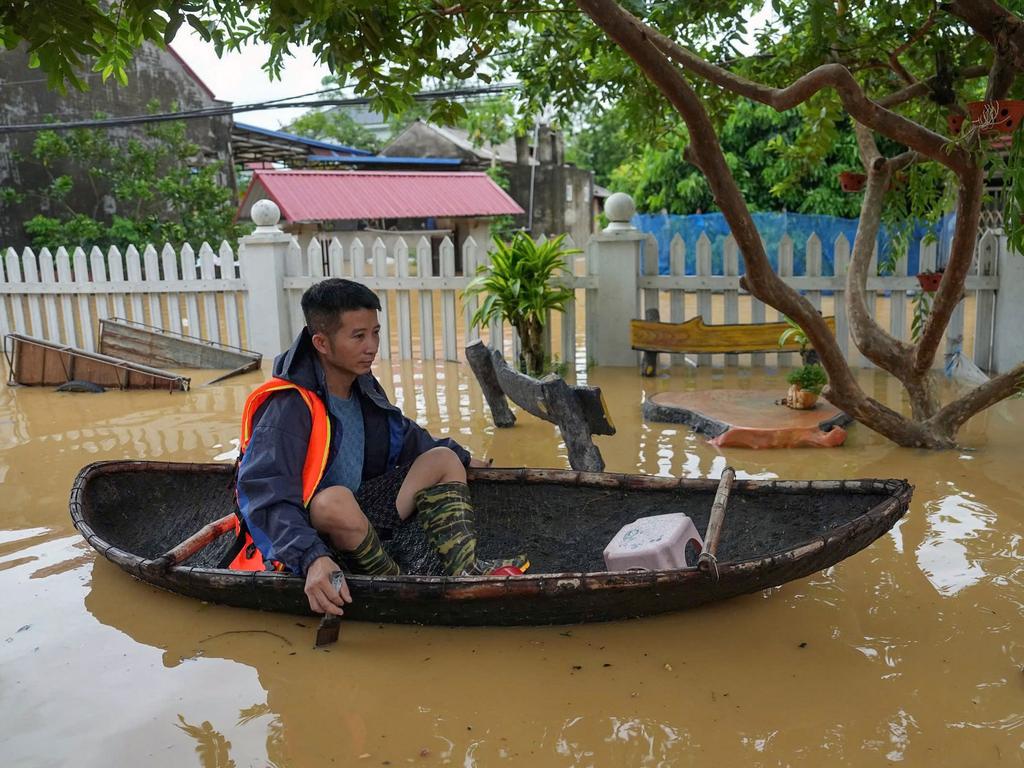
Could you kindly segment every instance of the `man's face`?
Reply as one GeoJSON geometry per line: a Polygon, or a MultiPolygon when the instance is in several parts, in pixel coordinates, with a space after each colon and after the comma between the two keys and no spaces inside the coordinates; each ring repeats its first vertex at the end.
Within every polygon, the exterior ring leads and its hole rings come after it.
{"type": "Polygon", "coordinates": [[[380,326],[376,309],[360,309],[342,312],[340,327],[330,336],[319,333],[314,334],[313,339],[314,346],[322,356],[324,363],[341,372],[355,376],[368,373],[378,350],[380,339],[380,326]]]}

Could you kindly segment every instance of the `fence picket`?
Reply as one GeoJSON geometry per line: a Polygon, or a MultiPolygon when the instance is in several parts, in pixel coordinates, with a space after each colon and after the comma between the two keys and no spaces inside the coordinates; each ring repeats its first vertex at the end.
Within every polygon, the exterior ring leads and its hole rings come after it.
{"type": "Polygon", "coordinates": [[[834,301],[836,321],[836,339],[841,351],[850,361],[852,352],[849,342],[849,329],[845,298],[845,282],[849,267],[850,251],[850,243],[844,235],[840,234],[835,241],[834,250],[835,278],[834,301]]]}
{"type": "MultiPolygon", "coordinates": [[[[702,233],[697,241],[696,266],[696,276],[712,276],[712,258],[711,243],[706,233],[702,233]]],[[[702,316],[704,323],[709,324],[713,323],[712,310],[712,294],[710,290],[701,289],[697,290],[697,306],[698,314],[702,316]]],[[[699,354],[697,357],[698,365],[710,365],[713,357],[709,354],[699,354]]]]}
{"type": "MultiPolygon", "coordinates": [[[[165,243],[162,249],[161,257],[165,282],[174,283],[179,282],[177,257],[170,243],[165,243]]],[[[167,301],[169,330],[178,333],[182,333],[182,315],[181,302],[179,296],[180,292],[173,292],[168,295],[167,301]]]]}
{"type": "Polygon", "coordinates": [[[142,271],[140,255],[134,245],[129,245],[126,250],[125,257],[127,268],[127,278],[130,284],[128,288],[130,292],[131,320],[144,323],[144,317],[142,295],[137,292],[144,289],[142,282],[142,271]]]}
{"type": "MultiPolygon", "coordinates": [[[[144,281],[147,289],[159,285],[161,280],[158,253],[152,244],[147,244],[143,251],[144,281]]],[[[160,293],[150,292],[148,296],[148,324],[163,329],[163,320],[161,306],[160,293]]]]}
{"type": "MultiPolygon", "coordinates": [[[[933,241],[928,243],[922,242],[920,248],[920,257],[919,272],[930,271],[934,271],[937,266],[937,243],[933,241]]],[[[936,359],[933,362],[933,368],[943,366],[942,355],[936,355],[936,359]]],[[[944,339],[940,341],[940,348],[944,347],[943,342],[948,342],[948,335],[949,325],[944,333],[944,339]]]]}
{"type": "Polygon", "coordinates": [[[315,279],[320,279],[324,277],[324,251],[322,242],[316,237],[312,237],[307,247],[306,258],[306,266],[307,274],[315,279]]]}
{"type": "MultiPolygon", "coordinates": [[[[52,292],[44,294],[43,303],[45,314],[46,330],[41,336],[52,342],[67,343],[67,340],[61,329],[61,325],[58,318],[56,295],[52,292]]],[[[41,284],[50,286],[51,290],[55,290],[57,280],[54,267],[53,257],[49,249],[44,247],[39,254],[39,276],[41,284]]]]}
{"type": "MultiPolygon", "coordinates": [[[[28,294],[26,298],[28,305],[28,318],[30,325],[26,332],[40,338],[45,338],[45,330],[43,325],[42,312],[43,302],[39,295],[28,294]]],[[[26,247],[22,252],[20,261],[23,280],[26,286],[40,282],[39,269],[35,254],[26,247]]]]}
{"type": "MultiPolygon", "coordinates": [[[[778,250],[778,273],[780,277],[792,277],[794,273],[794,242],[787,232],[780,239],[778,250]]],[[[777,363],[780,367],[785,366],[794,366],[799,364],[798,356],[793,353],[780,353],[776,355],[777,363]]],[[[784,320],[784,314],[776,310],[771,313],[775,320],[784,320]]]]}
{"type": "MultiPolygon", "coordinates": [[[[378,289],[377,293],[381,301],[381,311],[380,315],[381,327],[379,354],[382,360],[391,360],[390,327],[390,290],[378,289]]],[[[372,254],[375,278],[388,277],[387,256],[387,249],[381,238],[377,237],[372,246],[372,254]]]]}
{"type": "MultiPolygon", "coordinates": [[[[479,261],[478,254],[479,248],[474,238],[470,236],[463,242],[462,251],[463,274],[468,277],[476,275],[476,268],[479,261]]],[[[478,297],[474,295],[468,295],[462,293],[462,309],[464,317],[465,338],[467,342],[475,336],[472,318],[478,308],[478,297]]]]}
{"type": "MultiPolygon", "coordinates": [[[[730,234],[726,239],[724,245],[724,255],[723,262],[724,276],[733,277],[739,277],[739,269],[738,248],[735,238],[730,234]]],[[[731,290],[725,293],[724,302],[725,324],[737,324],[739,320],[739,292],[731,290]]],[[[739,362],[739,356],[735,354],[725,354],[725,363],[729,366],[736,366],[739,362]]]]}
{"type": "Polygon", "coordinates": [[[97,329],[99,320],[110,317],[110,299],[109,290],[105,291],[102,290],[109,281],[105,255],[98,247],[94,246],[90,249],[89,259],[91,279],[97,292],[95,298],[97,329]]]}
{"type": "MultiPolygon", "coordinates": [[[[456,332],[458,320],[457,316],[455,290],[444,288],[441,293],[442,303],[442,341],[443,359],[450,361],[458,361],[457,338],[456,332]]],[[[455,276],[455,250],[452,241],[446,236],[440,245],[440,277],[451,278],[455,276]]]]}
{"type": "MultiPolygon", "coordinates": [[[[13,330],[19,333],[26,334],[30,333],[26,323],[26,318],[23,303],[23,295],[15,294],[10,298],[12,319],[11,319],[13,330]]],[[[6,255],[6,270],[8,284],[15,285],[24,283],[24,277],[20,258],[13,248],[8,248],[6,255]]]]}
{"type": "MultiPolygon", "coordinates": [[[[423,290],[418,293],[418,300],[420,319],[420,353],[423,360],[435,360],[434,331],[433,290],[423,290]]],[[[430,278],[432,274],[432,253],[430,241],[425,237],[421,237],[416,246],[416,260],[417,276],[421,278],[430,278]]]]}
{"type": "MultiPolygon", "coordinates": [[[[977,291],[975,310],[975,337],[973,355],[975,365],[986,371],[991,371],[993,363],[995,307],[996,297],[994,291],[977,291]]],[[[978,243],[976,272],[980,276],[993,276],[997,274],[999,258],[1000,241],[995,232],[988,230],[978,243]]],[[[1019,332],[1018,328],[1013,332],[1019,332]]]]}
{"type": "MultiPolygon", "coordinates": [[[[95,342],[95,327],[90,304],[90,295],[79,292],[78,299],[78,305],[80,322],[82,333],[82,347],[89,351],[98,351],[95,342]]],[[[81,247],[76,247],[69,259],[73,269],[73,282],[79,286],[88,285],[89,281],[88,261],[84,251],[81,247]]]]}
{"type": "Polygon", "coordinates": [[[358,280],[366,275],[365,247],[361,239],[354,239],[350,247],[352,263],[352,274],[354,278],[358,280]]]}
{"type": "MultiPolygon", "coordinates": [[[[576,310],[575,289],[566,303],[561,322],[561,351],[562,361],[569,366],[568,370],[574,371],[576,367],[576,310]]],[[[571,279],[575,274],[575,267],[578,254],[574,253],[564,254],[563,261],[566,275],[571,279]]],[[[572,249],[577,247],[568,237],[566,247],[572,249]]]]}
{"type": "Polygon", "coordinates": [[[112,287],[111,297],[112,296],[115,316],[121,318],[127,318],[123,292],[125,279],[123,258],[119,250],[112,245],[106,254],[108,274],[110,281],[119,285],[112,287]]]}
{"type": "Polygon", "coordinates": [[[57,281],[63,288],[60,299],[61,303],[61,314],[64,330],[64,337],[71,346],[78,347],[79,343],[71,291],[73,287],[72,267],[71,258],[67,251],[64,247],[59,247],[56,254],[57,281]]]}
{"type": "MultiPolygon", "coordinates": [[[[890,292],[889,300],[890,306],[890,333],[894,338],[905,341],[909,341],[907,335],[906,312],[906,291],[894,289],[890,292]]],[[[906,277],[908,269],[907,251],[903,250],[893,264],[893,277],[906,277]]]]}
{"type": "MultiPolygon", "coordinates": [[[[229,345],[238,347],[242,346],[241,331],[241,325],[239,320],[238,301],[238,295],[233,291],[224,291],[223,296],[227,337],[229,345]]],[[[230,244],[223,240],[219,248],[221,280],[236,278],[236,267],[234,254],[230,244]]]]}
{"type": "MultiPolygon", "coordinates": [[[[205,339],[218,343],[221,339],[220,330],[220,319],[217,307],[216,295],[211,289],[203,293],[203,299],[205,339]]],[[[206,289],[216,288],[216,276],[215,255],[210,244],[204,241],[201,246],[199,255],[200,269],[200,275],[206,289]]]]}
{"type": "Polygon", "coordinates": [[[347,276],[344,270],[344,253],[342,244],[337,237],[333,237],[329,245],[328,252],[328,263],[330,276],[335,277],[343,277],[347,276]]]}
{"type": "MultiPolygon", "coordinates": [[[[399,359],[408,360],[412,358],[412,338],[410,292],[403,289],[397,291],[397,315],[399,346],[399,359]]],[[[394,253],[397,274],[398,278],[410,278],[410,265],[409,248],[404,238],[399,237],[396,242],[394,253]]]]}
{"type": "MultiPolygon", "coordinates": [[[[686,246],[682,237],[677,233],[671,240],[669,248],[669,267],[670,275],[682,277],[686,275],[685,268],[686,246]]],[[[669,321],[675,323],[682,323],[685,319],[685,291],[673,288],[670,292],[669,305],[669,321]]],[[[686,358],[685,354],[671,354],[670,359],[670,365],[685,364],[686,358]]]]}
{"type": "MultiPolygon", "coordinates": [[[[186,291],[185,296],[185,311],[186,317],[182,320],[182,325],[187,327],[187,335],[202,337],[202,330],[200,325],[199,314],[198,297],[194,291],[186,291]]],[[[180,254],[180,264],[183,281],[192,282],[196,281],[196,264],[197,260],[193,248],[186,242],[182,247],[180,254]]]]}

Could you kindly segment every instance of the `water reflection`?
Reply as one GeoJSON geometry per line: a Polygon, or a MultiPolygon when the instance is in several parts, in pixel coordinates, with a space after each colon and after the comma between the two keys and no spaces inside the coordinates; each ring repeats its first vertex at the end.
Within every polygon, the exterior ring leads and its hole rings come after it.
{"type": "MultiPolygon", "coordinates": [[[[149,765],[494,765],[762,765],[993,764],[1020,754],[1020,669],[1024,662],[1024,496],[1015,480],[1019,467],[1021,401],[1001,406],[966,431],[974,451],[937,454],[897,449],[857,426],[843,449],[778,451],[718,450],[677,424],[644,424],[639,415],[643,395],[670,388],[780,386],[778,373],[701,369],[641,381],[633,370],[591,370],[591,382],[602,386],[619,434],[596,439],[610,470],[690,477],[717,477],[728,463],[744,478],[908,477],[917,487],[914,505],[892,533],[854,557],[808,579],[687,614],[619,624],[513,630],[453,630],[345,624],[341,646],[326,652],[311,649],[314,621],[221,608],[160,592],[133,580],[93,553],[70,528],[66,493],[77,470],[87,461],[122,458],[231,462],[237,450],[238,412],[259,373],[188,393],[119,393],[77,396],[0,387],[0,593],[6,597],[0,625],[6,763],[107,765],[112,757],[149,765]]],[[[406,414],[437,433],[454,435],[474,452],[507,466],[568,466],[556,427],[521,413],[514,429],[496,430],[465,365],[404,364],[377,368],[382,382],[406,414]]],[[[890,385],[872,384],[878,396],[894,396],[890,385]]]]}
{"type": "Polygon", "coordinates": [[[986,575],[982,563],[970,556],[972,541],[978,539],[983,532],[990,530],[994,515],[984,506],[976,503],[963,494],[955,493],[932,502],[928,502],[926,506],[930,523],[928,534],[917,550],[917,559],[921,569],[935,588],[943,595],[952,595],[981,581],[986,575]]]}

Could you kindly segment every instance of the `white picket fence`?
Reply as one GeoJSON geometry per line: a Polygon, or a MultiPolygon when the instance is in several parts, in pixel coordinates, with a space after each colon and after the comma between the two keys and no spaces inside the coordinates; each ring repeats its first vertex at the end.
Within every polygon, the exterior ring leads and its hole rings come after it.
{"type": "MultiPolygon", "coordinates": [[[[187,245],[176,252],[172,247],[99,251],[77,249],[7,251],[0,263],[0,335],[13,331],[95,351],[99,318],[120,317],[245,348],[251,336],[246,330],[248,313],[261,311],[261,297],[247,295],[245,248],[223,243],[216,250],[204,243],[197,252],[187,245]]],[[[442,242],[436,271],[430,241],[395,239],[391,248],[378,239],[329,244],[326,261],[320,242],[313,242],[305,253],[293,238],[287,248],[281,287],[286,295],[292,336],[304,325],[298,300],[305,289],[324,276],[346,276],[363,282],[382,298],[380,358],[387,360],[457,360],[466,343],[478,334],[469,325],[479,299],[461,295],[479,265],[489,263],[489,252],[469,237],[461,246],[463,274],[456,274],[455,245],[447,238],[442,242]]],[[[657,247],[652,236],[643,241],[638,283],[643,305],[626,308],[602,306],[600,279],[592,267],[599,240],[591,240],[584,253],[567,257],[569,276],[560,280],[576,289],[576,300],[549,324],[548,348],[562,360],[586,364],[586,351],[601,322],[623,323],[657,305],[663,320],[678,322],[700,313],[708,323],[758,322],[777,319],[777,313],[739,289],[739,252],[731,236],[725,243],[724,274],[712,274],[711,242],[703,235],[696,245],[697,275],[684,275],[685,247],[678,235],[671,245],[670,275],[657,275],[657,247]]],[[[807,242],[806,275],[793,275],[793,241],[783,238],[778,255],[779,274],[825,313],[837,315],[837,339],[855,367],[866,363],[850,340],[844,298],[850,243],[841,235],[835,243],[835,276],[822,276],[821,241],[813,234],[807,242]]],[[[990,232],[980,241],[975,269],[966,286],[969,301],[960,303],[947,332],[947,353],[968,348],[964,343],[966,306],[970,308],[968,330],[973,330],[973,360],[982,369],[990,368],[1000,238],[990,232]]],[[[868,278],[868,302],[887,318],[885,327],[897,338],[909,338],[909,308],[913,293],[921,291],[916,278],[906,276],[906,260],[901,259],[893,275],[868,278]]],[[[492,346],[500,339],[505,354],[513,359],[519,350],[512,330],[495,321],[483,335],[492,346]]],[[[922,269],[935,265],[935,245],[922,245],[922,269]]],[[[744,364],[761,365],[778,359],[773,355],[747,355],[744,364]]],[[[722,356],[699,355],[699,364],[723,362],[722,356]]],[[[724,362],[738,362],[732,354],[724,362]]],[[[792,363],[792,355],[778,361],[792,363]]]]}
{"type": "Polygon", "coordinates": [[[122,254],[116,247],[105,252],[93,247],[88,254],[81,248],[32,251],[26,248],[20,254],[8,248],[0,270],[0,335],[12,331],[96,352],[99,319],[118,317],[243,348],[246,342],[243,304],[246,287],[238,272],[238,264],[231,246],[225,242],[215,251],[205,242],[197,253],[187,244],[178,251],[166,244],[159,253],[152,245],[140,252],[130,245],[122,254]]]}
{"type": "MultiPolygon", "coordinates": [[[[696,275],[685,275],[686,245],[678,234],[670,244],[670,275],[658,275],[657,244],[650,236],[644,249],[642,274],[638,284],[643,291],[643,309],[658,307],[663,321],[680,322],[699,313],[707,323],[767,322],[782,319],[780,314],[739,289],[739,250],[731,234],[724,242],[723,274],[712,274],[712,243],[703,233],[696,244],[696,275]],[[687,297],[695,297],[695,307],[686,306],[687,297]],[[663,309],[667,298],[668,312],[663,309]]],[[[852,245],[841,233],[834,243],[834,276],[822,275],[822,241],[812,232],[806,243],[805,274],[794,274],[794,243],[788,235],[781,239],[777,256],[778,272],[787,284],[804,294],[823,314],[836,316],[836,339],[853,367],[869,366],[851,339],[845,301],[845,285],[852,245]]],[[[987,232],[979,242],[972,272],[965,284],[965,297],[955,310],[946,332],[946,355],[965,351],[965,308],[971,307],[972,350],[974,363],[984,369],[990,368],[993,343],[993,324],[998,278],[996,272],[1001,241],[997,233],[987,232]]],[[[908,276],[906,254],[896,262],[892,275],[878,275],[877,251],[868,270],[867,303],[874,316],[893,337],[910,342],[911,306],[915,294],[922,293],[916,276],[908,276]]],[[[920,243],[920,271],[936,269],[936,243],[920,243]]],[[[751,354],[751,365],[765,364],[765,354],[751,354]]],[[[713,355],[697,355],[697,364],[710,364],[713,355]]],[[[794,355],[785,355],[782,360],[792,363],[794,355]]],[[[736,355],[728,355],[725,360],[735,362],[736,355]]],[[[943,363],[941,354],[935,365],[943,363]]]]}

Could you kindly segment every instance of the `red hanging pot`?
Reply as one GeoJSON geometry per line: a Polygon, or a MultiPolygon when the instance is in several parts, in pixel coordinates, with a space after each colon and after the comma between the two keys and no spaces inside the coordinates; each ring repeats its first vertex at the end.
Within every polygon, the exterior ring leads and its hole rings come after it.
{"type": "Polygon", "coordinates": [[[927,272],[917,274],[916,276],[923,291],[928,292],[934,292],[938,290],[943,274],[942,272],[927,272]]]}
{"type": "Polygon", "coordinates": [[[864,174],[847,171],[839,172],[839,180],[842,191],[847,192],[860,192],[864,187],[868,177],[864,174]]]}
{"type": "Polygon", "coordinates": [[[989,102],[981,101],[968,103],[967,107],[972,122],[978,124],[985,120],[991,119],[994,111],[994,122],[982,129],[982,134],[999,133],[1010,133],[1016,129],[1024,119],[1024,101],[1018,100],[998,100],[989,102]]]}

